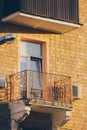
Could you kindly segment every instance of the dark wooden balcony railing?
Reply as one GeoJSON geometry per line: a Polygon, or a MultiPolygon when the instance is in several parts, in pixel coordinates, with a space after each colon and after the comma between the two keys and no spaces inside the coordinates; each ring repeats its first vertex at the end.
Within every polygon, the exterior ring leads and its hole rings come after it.
{"type": "Polygon", "coordinates": [[[18,11],[21,12],[28,14],[30,14],[38,16],[45,17],[53,19],[61,20],[62,21],[66,21],[74,23],[79,23],[78,2],[78,0],[4,0],[4,16],[8,16],[8,15],[18,11]]]}
{"type": "Polygon", "coordinates": [[[70,77],[58,75],[45,73],[40,73],[28,70],[26,70],[21,72],[20,72],[11,76],[11,101],[14,100],[16,100],[20,98],[24,98],[39,99],[49,101],[55,101],[61,103],[72,104],[72,94],[71,83],[71,79],[70,77]]]}

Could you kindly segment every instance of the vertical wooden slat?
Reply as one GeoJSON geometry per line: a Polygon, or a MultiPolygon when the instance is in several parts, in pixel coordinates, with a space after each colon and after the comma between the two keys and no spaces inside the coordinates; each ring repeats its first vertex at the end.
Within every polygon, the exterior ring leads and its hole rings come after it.
{"type": "Polygon", "coordinates": [[[38,15],[38,16],[50,18],[66,21],[77,23],[79,22],[78,4],[78,0],[12,0],[14,1],[10,0],[6,0],[4,3],[4,7],[6,12],[4,14],[5,16],[16,11],[20,11],[28,14],[38,15]]]}
{"type": "Polygon", "coordinates": [[[25,1],[23,0],[23,1],[21,0],[21,3],[24,9],[24,10],[21,11],[25,11],[26,8],[26,13],[30,13],[38,15],[52,18],[57,19],[68,21],[74,22],[78,22],[78,0],[48,0],[44,1],[40,0],[28,0],[30,1],[26,0],[25,1]],[[23,3],[28,3],[26,4],[23,3]],[[27,5],[26,7],[24,6],[27,5]]]}

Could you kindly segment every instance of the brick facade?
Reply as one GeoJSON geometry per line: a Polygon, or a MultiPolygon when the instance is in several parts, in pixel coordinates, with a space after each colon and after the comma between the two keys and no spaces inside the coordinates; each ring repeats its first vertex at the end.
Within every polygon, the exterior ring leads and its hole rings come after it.
{"type": "MultiPolygon", "coordinates": [[[[6,44],[0,46],[0,73],[4,73],[7,75],[13,74],[19,71],[20,65],[19,61],[20,57],[20,40],[23,39],[31,41],[32,40],[44,42],[47,44],[47,60],[48,58],[47,65],[47,72],[70,76],[72,77],[72,84],[83,87],[82,88],[82,98],[78,100],[74,100],[74,108],[72,112],[71,119],[67,124],[60,128],[60,130],[64,130],[65,128],[73,130],[87,130],[87,93],[86,95],[87,87],[87,1],[83,0],[79,0],[79,7],[80,23],[83,24],[80,28],[76,29],[61,35],[57,34],[50,33],[42,31],[31,29],[27,29],[23,27],[19,27],[15,25],[5,24],[1,23],[0,26],[0,36],[4,36],[10,33],[14,34],[16,38],[15,40],[6,44]]],[[[57,118],[56,121],[54,122],[57,122],[57,118]]]]}

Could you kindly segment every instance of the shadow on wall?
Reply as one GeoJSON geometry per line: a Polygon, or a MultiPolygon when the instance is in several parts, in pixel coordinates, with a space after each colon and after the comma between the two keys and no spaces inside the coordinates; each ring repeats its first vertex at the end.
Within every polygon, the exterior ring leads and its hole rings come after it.
{"type": "Polygon", "coordinates": [[[36,33],[45,34],[59,34],[57,33],[51,32],[39,29],[35,29],[30,27],[23,26],[10,23],[6,23],[0,22],[0,33],[8,33],[8,29],[9,31],[9,33],[25,33],[23,34],[28,33],[33,33],[38,34],[36,33]]]}
{"type": "Polygon", "coordinates": [[[31,111],[30,115],[22,122],[19,124],[19,126],[20,130],[52,130],[52,125],[51,114],[42,113],[31,111]]]}

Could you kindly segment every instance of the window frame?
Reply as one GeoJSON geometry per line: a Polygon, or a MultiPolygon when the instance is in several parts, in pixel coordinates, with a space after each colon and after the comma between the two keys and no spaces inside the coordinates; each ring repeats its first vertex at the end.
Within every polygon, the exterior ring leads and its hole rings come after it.
{"type": "MultiPolygon", "coordinates": [[[[43,56],[33,55],[35,54],[23,53],[23,55],[20,49],[20,72],[21,70],[21,57],[25,57],[29,59],[27,60],[28,62],[27,61],[26,71],[27,69],[31,70],[30,66],[31,58],[35,58],[41,60],[41,65],[40,69],[41,67],[41,72],[43,72],[43,56]]],[[[33,44],[32,43],[36,44],[40,44],[41,46],[41,54],[43,54],[43,50],[42,47],[43,49],[42,43],[34,42],[27,41],[25,40],[20,40],[26,42],[33,44]]],[[[21,42],[20,42],[20,44],[23,44],[21,42]]],[[[21,45],[20,45],[20,46],[21,46],[21,45]]]]}
{"type": "MultiPolygon", "coordinates": [[[[50,57],[49,52],[49,41],[48,40],[44,41],[46,39],[42,38],[44,39],[40,38],[41,39],[37,38],[36,39],[38,40],[31,39],[26,36],[27,37],[22,36],[19,38],[19,42],[23,41],[27,42],[31,42],[38,43],[42,45],[42,57],[38,57],[40,58],[44,58],[42,60],[42,68],[43,78],[44,80],[43,81],[44,91],[47,91],[47,80],[48,78],[47,73],[49,73],[49,55],[50,57]],[[45,82],[45,86],[44,84],[45,82]]],[[[45,99],[49,96],[45,94],[47,93],[43,93],[43,99],[45,99]]],[[[19,52],[19,60],[20,62],[20,57],[24,55],[25,54],[21,54],[20,56],[20,51],[19,52]]],[[[18,61],[19,69],[19,73],[20,71],[20,64],[18,61]]],[[[20,50],[20,46],[21,42],[19,45],[19,50],[20,50]]],[[[27,88],[28,93],[29,91],[29,89],[27,88]]],[[[35,57],[37,57],[36,55],[35,57]]],[[[42,88],[41,89],[42,91],[42,88]]],[[[28,94],[27,95],[28,97],[28,94]]]]}

